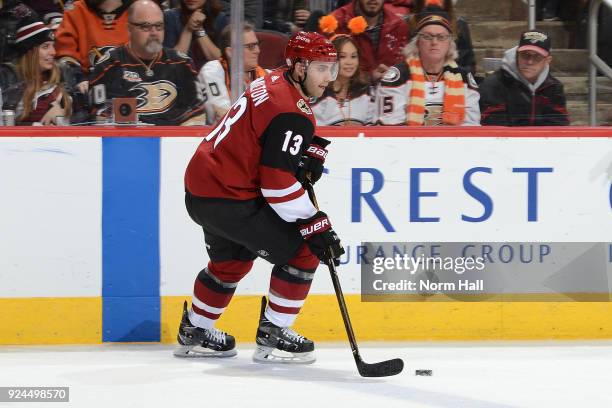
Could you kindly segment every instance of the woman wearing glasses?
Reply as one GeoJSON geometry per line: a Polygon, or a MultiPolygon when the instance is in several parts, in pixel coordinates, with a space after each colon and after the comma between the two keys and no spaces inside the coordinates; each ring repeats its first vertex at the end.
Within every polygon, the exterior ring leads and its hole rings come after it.
{"type": "Polygon", "coordinates": [[[404,50],[405,61],[396,65],[384,74],[377,91],[379,122],[384,125],[435,126],[480,125],[479,94],[472,74],[459,68],[456,63],[457,51],[448,14],[441,9],[432,7],[427,9],[419,16],[415,31],[415,35],[404,50]]]}
{"type": "Polygon", "coordinates": [[[360,53],[356,43],[350,35],[340,33],[332,41],[338,54],[339,68],[338,77],[328,85],[322,97],[318,99],[311,105],[319,126],[371,125],[375,120],[376,106],[367,76],[360,68],[360,53]]]}
{"type": "Polygon", "coordinates": [[[164,47],[171,48],[188,55],[192,58],[196,69],[200,70],[205,63],[220,58],[222,54],[217,45],[219,34],[229,22],[226,14],[222,12],[222,5],[216,0],[181,0],[178,7],[164,12],[165,34],[164,47]]]}

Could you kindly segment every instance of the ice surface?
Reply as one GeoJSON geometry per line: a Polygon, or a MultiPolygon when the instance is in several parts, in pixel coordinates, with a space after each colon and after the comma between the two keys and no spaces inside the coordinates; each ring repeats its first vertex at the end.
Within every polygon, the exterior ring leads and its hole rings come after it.
{"type": "Polygon", "coordinates": [[[0,346],[0,386],[70,386],[70,403],[43,404],[27,403],[27,407],[43,406],[100,407],[280,407],[337,408],[368,407],[372,408],[403,407],[612,407],[611,375],[612,369],[612,342],[567,342],[525,343],[404,343],[398,344],[374,343],[362,345],[361,354],[366,362],[375,362],[397,357],[404,358],[405,370],[399,376],[384,378],[363,378],[358,375],[347,344],[317,345],[317,363],[306,366],[277,366],[256,364],[251,361],[253,345],[240,344],[238,357],[221,360],[187,360],[171,357],[172,346],[139,344],[135,345],[106,344],[101,346],[0,346]],[[414,369],[433,369],[433,377],[415,377],[414,369]]]}

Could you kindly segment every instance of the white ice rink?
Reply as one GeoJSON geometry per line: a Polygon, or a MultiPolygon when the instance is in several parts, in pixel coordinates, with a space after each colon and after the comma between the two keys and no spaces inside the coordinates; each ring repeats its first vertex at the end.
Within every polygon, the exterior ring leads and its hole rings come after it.
{"type": "Polygon", "coordinates": [[[405,362],[404,372],[397,376],[385,378],[363,378],[358,375],[347,344],[317,345],[317,363],[307,366],[276,366],[255,364],[251,361],[252,345],[240,345],[238,357],[222,360],[184,360],[171,357],[171,346],[139,345],[0,347],[0,386],[70,386],[70,403],[0,403],[0,406],[50,407],[63,406],[91,408],[102,407],[212,407],[321,408],[368,407],[372,408],[405,407],[612,407],[612,342],[575,343],[571,342],[545,343],[495,343],[363,344],[361,352],[365,362],[374,362],[400,356],[405,362]],[[416,377],[414,369],[433,369],[433,377],[416,377]]]}

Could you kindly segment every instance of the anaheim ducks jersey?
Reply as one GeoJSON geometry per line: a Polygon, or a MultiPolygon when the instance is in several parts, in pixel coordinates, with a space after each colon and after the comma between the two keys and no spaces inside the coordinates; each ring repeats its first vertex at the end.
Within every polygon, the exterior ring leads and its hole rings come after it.
{"type": "Polygon", "coordinates": [[[315,100],[311,105],[314,113],[317,120],[317,124],[321,126],[352,125],[362,126],[374,124],[376,120],[376,105],[373,93],[369,86],[365,86],[354,93],[350,93],[350,97],[343,100],[338,99],[332,90],[326,89],[322,97],[315,100]]]}
{"type": "MultiPolygon", "coordinates": [[[[407,108],[412,82],[410,78],[410,68],[406,62],[401,62],[388,70],[381,79],[376,94],[376,101],[378,113],[378,123],[384,125],[405,125],[407,108]]],[[[435,82],[425,81],[425,109],[424,126],[435,126],[442,125],[442,119],[445,85],[444,80],[435,82]]],[[[471,73],[445,66],[443,70],[450,70],[461,73],[463,79],[465,92],[465,117],[463,125],[469,126],[480,125],[479,95],[476,84],[471,73]]]]}
{"type": "Polygon", "coordinates": [[[130,1],[123,1],[123,5],[110,13],[106,13],[89,8],[84,0],[74,2],[73,8],[64,12],[62,21],[56,32],[55,46],[58,59],[63,58],[68,59],[79,64],[86,74],[103,55],[124,44],[128,41],[128,20],[127,11],[130,1]]]}
{"type": "Polygon", "coordinates": [[[164,48],[157,60],[148,62],[150,69],[133,56],[125,45],[112,51],[95,65],[90,81],[90,91],[95,117],[109,117],[113,98],[124,97],[136,98],[136,105],[139,121],[157,125],[179,125],[204,124],[204,110],[196,85],[196,72],[189,57],[176,51],[164,48]]]}
{"type": "MultiPolygon", "coordinates": [[[[230,75],[227,65],[219,60],[213,60],[206,63],[201,69],[198,75],[198,85],[202,95],[206,112],[207,124],[213,124],[231,107],[230,84],[230,75]],[[217,112],[224,113],[218,116],[217,112]]],[[[244,78],[251,81],[266,74],[267,71],[259,66],[245,75],[251,75],[251,78],[244,78]]]]}
{"type": "Polygon", "coordinates": [[[302,153],[308,148],[314,135],[315,125],[314,115],[308,103],[288,78],[286,70],[278,70],[253,81],[243,95],[239,98],[198,147],[187,168],[185,178],[186,189],[192,194],[201,197],[246,200],[263,196],[282,219],[288,222],[311,217],[317,211],[295,176],[302,153]]]}

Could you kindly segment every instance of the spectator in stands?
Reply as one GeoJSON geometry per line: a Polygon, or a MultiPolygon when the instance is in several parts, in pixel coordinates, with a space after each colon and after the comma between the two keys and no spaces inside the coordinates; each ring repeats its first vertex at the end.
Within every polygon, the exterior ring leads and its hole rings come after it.
{"type": "Polygon", "coordinates": [[[28,21],[32,22],[40,20],[36,12],[26,5],[17,0],[0,0],[0,63],[10,62],[17,54],[16,50],[13,46],[16,35],[17,28],[24,21],[28,21]]]}
{"type": "Polygon", "coordinates": [[[219,35],[228,22],[228,16],[222,12],[222,7],[217,0],[181,0],[180,6],[164,12],[164,20],[166,28],[166,35],[164,41],[164,47],[170,48],[188,55],[193,59],[196,69],[200,70],[205,63],[220,58],[222,54],[218,46],[219,35]]]}
{"type": "MultiPolygon", "coordinates": [[[[256,29],[260,29],[263,27],[264,15],[264,0],[244,0],[243,3],[244,13],[244,17],[245,21],[250,23],[256,29]]],[[[223,12],[227,15],[231,15],[231,0],[219,0],[223,7],[223,12]]]]}
{"type": "Polygon", "coordinates": [[[551,51],[551,40],[545,32],[538,30],[531,30],[523,33],[520,38],[519,45],[505,52],[501,68],[484,80],[480,87],[481,98],[480,103],[482,114],[482,125],[529,126],[557,125],[558,126],[569,125],[569,117],[566,107],[566,100],[562,83],[550,74],[551,51]]]}
{"type": "Polygon", "coordinates": [[[269,30],[278,31],[286,34],[291,35],[303,29],[306,22],[310,15],[309,0],[264,0],[263,6],[264,20],[263,28],[269,30]]]}
{"type": "Polygon", "coordinates": [[[415,0],[415,4],[414,11],[416,16],[424,13],[428,6],[440,7],[444,9],[450,18],[451,26],[455,34],[455,41],[458,53],[457,64],[463,69],[474,74],[476,73],[476,64],[469,26],[467,21],[461,16],[457,17],[455,13],[454,6],[455,1],[451,0],[415,0]]]}
{"type": "Polygon", "coordinates": [[[127,17],[126,10],[132,0],[85,0],[73,2],[73,8],[65,11],[62,21],[56,32],[56,44],[57,56],[64,67],[69,82],[77,84],[78,89],[85,94],[89,87],[87,78],[93,65],[110,51],[123,44],[127,41],[127,17]]]}
{"type": "Polygon", "coordinates": [[[129,26],[129,42],[109,53],[107,57],[99,61],[94,68],[91,81],[93,103],[97,119],[110,117],[108,101],[120,97],[131,97],[136,99],[136,108],[140,121],[151,124],[162,125],[204,125],[204,110],[196,85],[196,72],[192,65],[191,59],[174,50],[163,47],[164,27],[163,13],[157,4],[150,0],[136,0],[128,10],[129,26]]]}
{"type": "Polygon", "coordinates": [[[378,86],[377,97],[380,123],[386,125],[432,126],[437,125],[478,125],[480,120],[477,86],[471,73],[461,70],[456,63],[457,52],[449,15],[440,8],[436,10],[431,9],[418,17],[415,36],[404,50],[406,61],[396,65],[386,72],[378,86]]]}
{"type": "Polygon", "coordinates": [[[361,71],[359,50],[356,43],[352,37],[346,34],[339,34],[332,41],[338,53],[339,68],[338,77],[330,83],[322,96],[313,102],[311,106],[317,120],[317,125],[362,125],[369,125],[375,123],[376,106],[371,88],[366,74],[361,71]]]}
{"type": "Polygon", "coordinates": [[[399,17],[403,19],[408,19],[410,15],[414,13],[414,9],[415,5],[413,0],[385,0],[385,7],[394,13],[399,17]]]}
{"type": "Polygon", "coordinates": [[[560,21],[561,19],[559,15],[559,8],[561,1],[559,0],[538,0],[536,2],[538,18],[544,21],[560,21]]]}
{"type": "Polygon", "coordinates": [[[353,0],[352,2],[338,9],[334,10],[331,14],[338,22],[337,28],[333,30],[337,33],[352,34],[361,52],[361,69],[370,75],[374,81],[378,81],[388,68],[402,60],[401,51],[408,41],[408,26],[406,22],[384,7],[384,0],[353,0]]]}
{"type": "Polygon", "coordinates": [[[4,103],[2,109],[16,111],[16,125],[31,125],[35,123],[46,125],[64,124],[71,116],[74,109],[79,108],[73,104],[73,99],[61,82],[61,74],[55,60],[54,36],[53,31],[41,21],[32,22],[28,21],[16,30],[15,47],[18,56],[15,63],[15,69],[7,83],[0,84],[4,92],[4,103]]]}
{"type": "Polygon", "coordinates": [[[63,18],[64,6],[65,2],[59,2],[56,0],[22,0],[23,2],[35,11],[43,22],[52,29],[54,30],[58,28],[63,18]]]}
{"type": "MultiPolygon", "coordinates": [[[[231,105],[231,74],[230,69],[232,48],[231,43],[232,26],[226,26],[221,34],[221,44],[223,52],[223,56],[218,60],[210,61],[204,65],[198,76],[198,85],[203,93],[207,119],[207,123],[212,124],[222,117],[229,109],[231,105]]],[[[245,23],[243,29],[243,57],[244,79],[246,85],[250,84],[254,79],[264,76],[267,72],[258,65],[258,59],[260,52],[260,45],[253,27],[250,23],[245,23]]]]}

